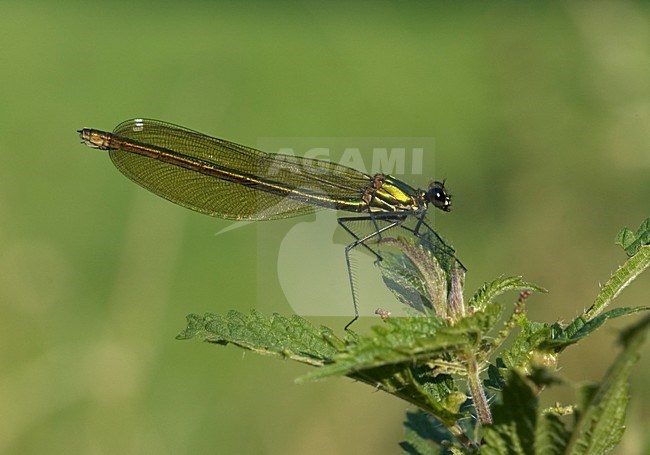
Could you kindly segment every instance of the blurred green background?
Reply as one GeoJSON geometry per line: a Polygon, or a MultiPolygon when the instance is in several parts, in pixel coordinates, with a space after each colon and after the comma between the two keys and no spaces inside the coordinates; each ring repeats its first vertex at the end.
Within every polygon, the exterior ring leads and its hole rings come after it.
{"type": "MultiPolygon", "coordinates": [[[[254,453],[277,454],[328,453],[397,453],[406,406],[398,400],[346,379],[298,386],[292,382],[306,367],[199,343],[174,341],[187,313],[253,308],[258,300],[284,301],[278,284],[260,292],[258,280],[274,281],[276,244],[258,244],[255,225],[213,236],[232,223],[196,214],[149,194],[120,175],[103,153],[82,146],[75,130],[85,126],[109,130],[133,116],[159,118],[254,147],[260,137],[434,136],[436,161],[424,159],[432,177],[446,179],[454,194],[455,211],[436,217],[436,226],[455,245],[468,269],[467,292],[499,275],[521,275],[551,291],[528,300],[531,316],[540,321],[567,320],[590,305],[601,284],[626,257],[612,239],[622,226],[636,227],[650,212],[650,10],[648,3],[620,1],[493,5],[474,3],[436,5],[379,2],[362,4],[159,2],[5,2],[0,3],[0,337],[0,453],[32,454],[59,453],[254,453]]],[[[614,357],[617,329],[633,319],[609,324],[583,346],[571,348],[561,360],[562,375],[573,381],[599,380],[614,357]]],[[[632,378],[632,403],[621,453],[648,453],[650,355],[644,355],[632,378]]],[[[648,305],[650,278],[644,275],[622,294],[616,305],[648,305]]],[[[547,399],[572,400],[571,389],[559,387],[547,399]]],[[[345,318],[311,319],[341,329],[345,318]]],[[[427,185],[428,174],[410,184],[427,185]]]]}

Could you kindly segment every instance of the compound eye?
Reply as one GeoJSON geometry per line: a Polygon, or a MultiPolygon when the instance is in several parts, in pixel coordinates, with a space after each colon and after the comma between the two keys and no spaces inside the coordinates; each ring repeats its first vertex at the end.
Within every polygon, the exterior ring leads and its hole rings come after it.
{"type": "Polygon", "coordinates": [[[451,196],[446,190],[443,182],[434,181],[430,185],[427,194],[428,201],[438,208],[444,211],[451,211],[451,196]]]}

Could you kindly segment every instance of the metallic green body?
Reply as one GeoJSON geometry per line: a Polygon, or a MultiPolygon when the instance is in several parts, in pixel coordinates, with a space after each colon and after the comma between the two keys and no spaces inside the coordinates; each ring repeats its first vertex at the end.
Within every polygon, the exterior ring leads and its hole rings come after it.
{"type": "Polygon", "coordinates": [[[425,192],[414,188],[388,175],[379,174],[372,176],[335,163],[278,154],[270,154],[160,121],[141,119],[134,119],[118,125],[113,133],[91,129],[84,129],[79,132],[86,145],[108,151],[115,166],[128,177],[140,185],[173,202],[199,212],[218,217],[251,220],[266,220],[302,215],[319,206],[352,212],[388,212],[417,213],[426,208],[425,192]]]}

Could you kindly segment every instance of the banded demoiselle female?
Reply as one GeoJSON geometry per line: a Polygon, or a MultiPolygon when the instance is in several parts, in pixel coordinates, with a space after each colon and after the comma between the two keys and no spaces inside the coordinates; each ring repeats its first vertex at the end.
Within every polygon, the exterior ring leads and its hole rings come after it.
{"type": "Polygon", "coordinates": [[[451,209],[451,197],[443,182],[433,181],[426,190],[414,188],[392,176],[380,173],[371,175],[332,162],[280,154],[267,153],[172,124],[152,119],[132,119],[121,123],[111,132],[87,128],[78,131],[83,142],[90,147],[108,151],[110,158],[119,171],[138,184],[158,195],[180,205],[211,216],[240,220],[270,220],[303,215],[317,208],[328,208],[360,214],[338,218],[338,222],[355,240],[345,247],[345,256],[353,299],[354,319],[346,325],[346,330],[359,316],[357,300],[350,264],[350,251],[361,244],[381,261],[381,256],[367,243],[396,227],[402,227],[421,239],[432,235],[436,240],[436,247],[455,260],[453,252],[426,222],[425,218],[429,204],[446,212],[451,209]],[[373,223],[373,231],[361,236],[351,226],[364,221],[373,223]],[[411,227],[404,224],[407,219],[415,219],[415,225],[411,227]]]}

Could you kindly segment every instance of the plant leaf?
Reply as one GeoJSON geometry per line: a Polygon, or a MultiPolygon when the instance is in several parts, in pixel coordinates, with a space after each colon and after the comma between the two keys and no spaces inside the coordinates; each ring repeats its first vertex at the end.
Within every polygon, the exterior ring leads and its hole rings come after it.
{"type": "Polygon", "coordinates": [[[586,312],[584,318],[589,321],[602,311],[615,299],[622,290],[650,265],[650,246],[647,245],[640,248],[635,255],[628,259],[612,276],[602,288],[594,303],[586,312]]]}
{"type": "Polygon", "coordinates": [[[500,357],[503,361],[504,365],[509,368],[518,368],[529,369],[531,354],[532,356],[540,345],[550,339],[551,334],[551,330],[548,324],[528,321],[523,315],[520,324],[522,328],[521,332],[514,339],[510,347],[506,349],[502,352],[500,357]]]}
{"type": "Polygon", "coordinates": [[[421,306],[433,308],[438,316],[443,318],[447,316],[448,275],[442,267],[433,251],[422,244],[422,238],[418,244],[412,239],[387,237],[381,240],[382,245],[394,246],[400,249],[401,255],[390,255],[388,262],[381,261],[380,265],[385,281],[402,302],[415,308],[421,306]],[[413,291],[418,293],[420,298],[414,298],[413,291]],[[389,284],[398,284],[393,288],[389,284]]]}
{"type": "Polygon", "coordinates": [[[496,279],[490,283],[485,283],[474,295],[469,302],[469,306],[473,307],[479,311],[489,305],[495,298],[504,293],[511,290],[516,290],[520,291],[529,290],[540,292],[547,292],[546,289],[540,287],[534,284],[525,281],[519,276],[513,277],[501,277],[496,279]]]}
{"type": "Polygon", "coordinates": [[[642,311],[648,311],[650,307],[619,307],[601,314],[586,322],[583,316],[579,316],[566,327],[562,328],[558,323],[551,325],[551,337],[540,346],[541,349],[547,349],[555,352],[559,352],[570,345],[576,343],[596,330],[605,323],[607,319],[612,319],[642,311]]]}
{"type": "Polygon", "coordinates": [[[566,428],[560,417],[554,413],[549,412],[543,414],[539,419],[535,434],[535,455],[559,455],[563,454],[569,441],[571,434],[566,428]]]}
{"type": "Polygon", "coordinates": [[[616,235],[615,243],[621,246],[626,252],[629,257],[634,256],[642,246],[650,244],[650,217],[641,223],[640,227],[633,233],[629,228],[624,228],[616,235]]]}
{"type": "Polygon", "coordinates": [[[490,329],[495,320],[495,309],[489,311],[479,312],[460,320],[457,324],[452,326],[436,317],[391,318],[386,321],[385,325],[372,327],[372,334],[359,339],[357,343],[349,344],[344,352],[337,353],[332,359],[331,363],[309,373],[301,378],[302,381],[318,379],[338,375],[345,375],[385,365],[402,363],[410,365],[417,365],[419,361],[425,360],[429,362],[440,356],[453,356],[454,352],[474,350],[487,330],[490,329]]]}
{"type": "Polygon", "coordinates": [[[302,318],[295,315],[289,318],[275,314],[269,317],[264,316],[252,309],[248,315],[232,310],[225,316],[207,313],[203,316],[193,314],[187,315],[187,327],[176,338],[182,340],[193,338],[198,338],[204,341],[220,344],[233,344],[245,349],[264,355],[271,355],[294,360],[316,366],[321,366],[336,353],[335,342],[343,345],[343,341],[334,336],[331,330],[325,328],[317,329],[302,318]]]}
{"type": "Polygon", "coordinates": [[[581,410],[580,417],[576,424],[567,453],[574,455],[592,455],[605,454],[619,443],[625,429],[624,422],[629,396],[629,387],[628,380],[632,368],[640,356],[639,352],[647,336],[650,326],[650,317],[646,317],[641,321],[623,332],[620,338],[624,348],[614,363],[609,369],[603,381],[594,394],[590,394],[586,408],[581,410]]]}
{"type": "Polygon", "coordinates": [[[537,420],[537,410],[538,406],[537,399],[532,390],[521,376],[513,370],[510,370],[507,383],[503,390],[501,403],[494,405],[493,410],[494,424],[484,426],[484,443],[481,448],[481,454],[495,455],[510,454],[535,455],[535,436],[537,420]]]}
{"type": "Polygon", "coordinates": [[[384,253],[383,260],[379,264],[383,280],[386,285],[402,304],[409,306],[422,313],[426,313],[433,310],[433,304],[427,296],[424,282],[422,278],[413,267],[405,256],[400,254],[384,253]]]}
{"type": "Polygon", "coordinates": [[[450,452],[444,451],[440,446],[443,441],[451,441],[453,438],[450,432],[429,414],[421,410],[412,411],[406,412],[406,421],[404,422],[405,432],[405,441],[400,442],[400,446],[406,454],[413,455],[432,455],[450,452]],[[433,444],[438,446],[437,448],[433,444]]]}

